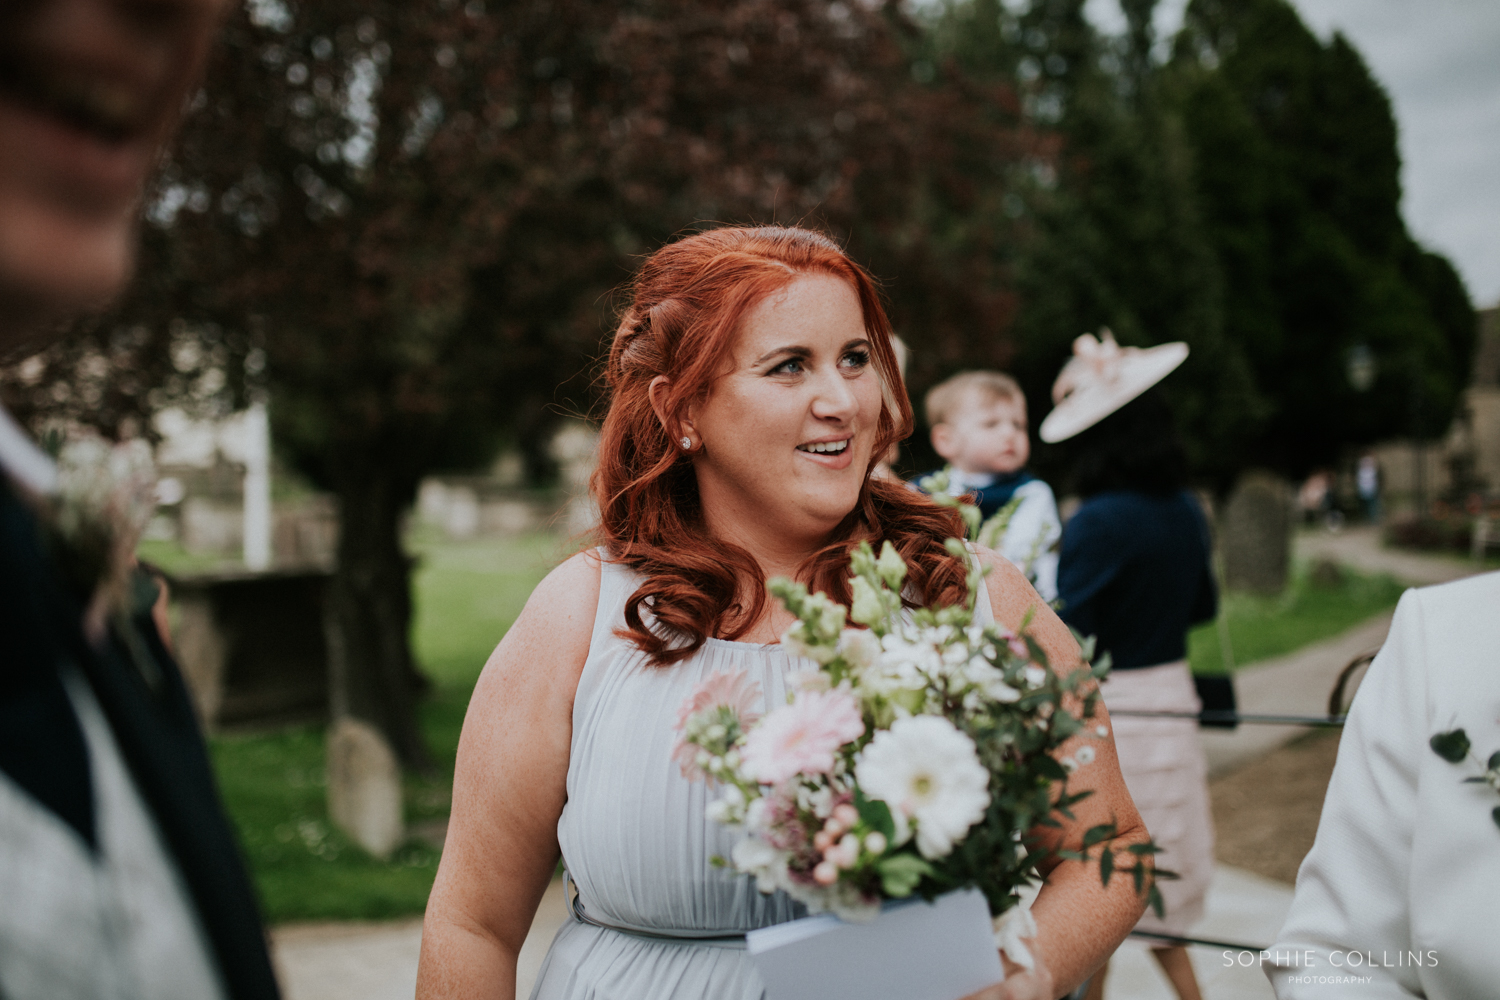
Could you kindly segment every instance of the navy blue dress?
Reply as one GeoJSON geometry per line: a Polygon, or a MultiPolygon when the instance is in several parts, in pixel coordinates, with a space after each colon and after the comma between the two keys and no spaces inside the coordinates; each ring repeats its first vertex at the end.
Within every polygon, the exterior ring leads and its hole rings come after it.
{"type": "Polygon", "coordinates": [[[1086,499],[1063,529],[1058,577],[1059,615],[1081,635],[1097,637],[1099,650],[1110,652],[1116,671],[1146,667],[1185,659],[1187,629],[1216,616],[1217,592],[1211,568],[1208,526],[1195,498],[1187,490],[1162,496],[1124,490],[1102,492],[1086,499]]]}

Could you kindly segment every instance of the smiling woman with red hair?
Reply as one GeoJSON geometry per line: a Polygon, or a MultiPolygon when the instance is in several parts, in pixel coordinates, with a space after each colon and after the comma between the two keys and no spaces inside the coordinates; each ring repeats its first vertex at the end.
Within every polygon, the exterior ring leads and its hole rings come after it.
{"type": "MultiPolygon", "coordinates": [[[[735,836],[704,818],[705,786],[687,781],[672,762],[674,712],[688,693],[709,675],[744,671],[759,687],[765,707],[784,701],[789,675],[805,666],[777,642],[793,618],[766,597],[766,580],[788,575],[848,602],[847,555],[859,541],[892,542],[910,566],[909,594],[916,603],[950,603],[964,595],[963,568],[942,546],[963,530],[956,516],[900,485],[869,476],[879,456],[912,429],[911,407],[897,372],[890,327],[871,278],[826,237],[800,228],[720,228],[670,244],[645,262],[615,335],[606,372],[610,398],[593,488],[601,513],[600,548],[575,556],[548,575],[491,658],[475,691],[461,739],[449,838],[424,924],[420,997],[514,996],[517,955],[560,854],[578,889],[582,915],[559,931],[540,973],[534,998],[757,999],[764,991],[742,948],[744,931],[800,917],[800,907],[782,893],[762,897],[749,881],[715,869],[709,858],[728,854],[735,836]]],[[[1036,904],[1035,970],[1008,967],[1008,979],[982,996],[1052,998],[1078,984],[1128,932],[1144,905],[1125,878],[1104,889],[1091,868],[1065,861],[1052,869],[1036,904]]],[[[1032,614],[1031,632],[1057,665],[1080,661],[1071,635],[1007,561],[981,553],[991,566],[988,610],[1012,628],[1032,614]]],[[[1115,821],[1127,842],[1146,839],[1107,740],[1100,741],[1092,794],[1062,828],[1032,831],[1047,843],[1076,849],[1089,826],[1115,821]]]]}

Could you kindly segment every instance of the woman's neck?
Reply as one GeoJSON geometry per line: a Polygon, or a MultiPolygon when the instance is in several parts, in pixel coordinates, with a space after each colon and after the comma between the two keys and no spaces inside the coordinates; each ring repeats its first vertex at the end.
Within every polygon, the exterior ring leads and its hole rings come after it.
{"type": "MultiPolygon", "coordinates": [[[[746,551],[754,560],[759,570],[759,580],[740,580],[742,607],[752,607],[755,598],[754,587],[763,593],[769,580],[779,577],[796,579],[804,564],[831,538],[831,532],[819,538],[796,538],[775,530],[760,519],[705,516],[706,528],[711,535],[746,551]]],[[[767,596],[760,618],[744,633],[737,637],[740,641],[775,644],[794,619],[775,599],[767,596]]]]}

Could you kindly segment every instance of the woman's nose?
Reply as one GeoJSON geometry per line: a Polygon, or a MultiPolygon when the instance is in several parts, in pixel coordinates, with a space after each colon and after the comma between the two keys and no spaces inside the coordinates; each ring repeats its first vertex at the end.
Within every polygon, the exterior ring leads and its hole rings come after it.
{"type": "Polygon", "coordinates": [[[851,419],[857,408],[858,402],[851,382],[840,370],[822,373],[815,385],[815,395],[812,406],[813,415],[819,419],[844,420],[851,419]]]}

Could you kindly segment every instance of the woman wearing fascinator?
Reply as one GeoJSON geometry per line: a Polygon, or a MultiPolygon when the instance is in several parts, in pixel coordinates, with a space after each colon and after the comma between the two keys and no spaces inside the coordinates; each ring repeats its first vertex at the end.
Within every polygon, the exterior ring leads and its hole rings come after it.
{"type": "MultiPolygon", "coordinates": [[[[665,246],[645,261],[614,337],[606,371],[610,396],[592,488],[601,510],[600,547],[570,558],[541,584],[484,669],[471,703],[459,748],[450,834],[424,923],[418,997],[514,997],[518,954],[560,856],[578,893],[573,917],[554,938],[531,996],[537,1000],[761,1000],[765,988],[746,951],[745,932],[799,918],[806,912],[783,889],[767,894],[711,862],[734,848],[735,835],[706,817],[707,788],[684,777],[675,760],[671,720],[686,697],[709,676],[745,672],[769,705],[784,704],[792,675],[810,665],[778,641],[795,619],[767,596],[767,579],[787,576],[849,602],[848,554],[862,541],[891,544],[905,560],[914,601],[941,606],[967,594],[964,566],[942,544],[964,532],[957,514],[872,471],[891,445],[911,433],[913,413],[897,368],[890,325],[872,279],[828,237],[801,228],[712,229],[665,246]]],[[[1007,966],[1006,980],[977,995],[983,1000],[1050,1000],[1076,987],[1121,941],[1146,904],[1124,875],[1103,887],[1096,871],[1074,860],[1050,865],[1035,905],[1030,968],[1007,966]]],[[[1009,561],[983,553],[991,569],[977,614],[1016,629],[1025,620],[1052,663],[1084,665],[1068,631],[1009,561]]],[[[1092,792],[1059,827],[1032,831],[1043,842],[1079,850],[1090,826],[1116,821],[1124,843],[1145,841],[1106,736],[1082,783],[1092,792]]]]}
{"type": "MultiPolygon", "coordinates": [[[[1145,349],[1119,346],[1107,329],[1100,338],[1081,336],[1052,390],[1056,405],[1039,428],[1043,442],[1070,442],[1075,487],[1083,502],[1062,533],[1058,580],[1061,618],[1082,635],[1093,635],[1112,659],[1112,672],[1100,689],[1110,710],[1199,712],[1200,704],[1186,659],[1186,633],[1191,626],[1214,618],[1217,606],[1208,525],[1196,499],[1186,488],[1186,457],[1169,408],[1156,385],[1187,359],[1188,345],[1178,342],[1145,349]]],[[[1121,770],[1149,831],[1162,850],[1159,865],[1180,877],[1159,883],[1167,911],[1162,919],[1147,913],[1136,929],[1181,936],[1201,917],[1213,865],[1213,832],[1207,787],[1207,767],[1194,720],[1118,717],[1114,724],[1121,770]]],[[[1153,948],[1154,955],[1182,1000],[1198,1000],[1200,994],[1185,947],[1153,948]]],[[[1103,998],[1103,969],[1091,980],[1087,998],[1103,998]]]]}

